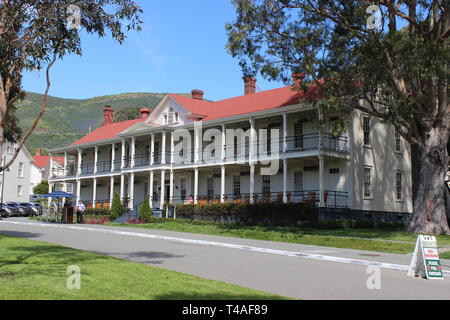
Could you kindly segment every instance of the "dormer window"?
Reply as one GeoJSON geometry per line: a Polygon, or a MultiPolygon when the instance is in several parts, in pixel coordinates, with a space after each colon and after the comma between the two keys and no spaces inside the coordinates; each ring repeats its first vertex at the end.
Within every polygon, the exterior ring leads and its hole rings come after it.
{"type": "Polygon", "coordinates": [[[164,123],[167,124],[173,124],[178,122],[178,118],[179,118],[178,112],[174,112],[173,108],[171,106],[166,114],[164,114],[164,123]]]}

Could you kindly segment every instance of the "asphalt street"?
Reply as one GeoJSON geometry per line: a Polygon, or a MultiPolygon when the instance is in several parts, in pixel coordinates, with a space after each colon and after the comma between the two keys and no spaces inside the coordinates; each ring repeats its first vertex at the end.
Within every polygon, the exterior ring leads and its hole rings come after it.
{"type": "MultiPolygon", "coordinates": [[[[407,277],[405,269],[411,260],[411,254],[405,255],[378,253],[356,250],[254,240],[167,231],[92,225],[57,225],[40,223],[18,218],[0,220],[0,233],[13,236],[52,243],[86,251],[113,256],[118,258],[225,282],[298,299],[450,299],[450,272],[446,272],[443,280],[431,280],[407,277]],[[380,266],[380,289],[369,289],[367,285],[368,279],[374,273],[367,273],[370,266],[380,266]]],[[[444,270],[450,270],[450,260],[441,260],[444,270]]]]}

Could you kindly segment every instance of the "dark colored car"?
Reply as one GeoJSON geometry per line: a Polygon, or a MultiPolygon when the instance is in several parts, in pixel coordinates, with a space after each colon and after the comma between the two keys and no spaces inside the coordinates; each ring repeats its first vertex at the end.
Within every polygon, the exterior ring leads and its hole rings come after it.
{"type": "Polygon", "coordinates": [[[4,203],[0,203],[0,217],[8,217],[12,216],[12,212],[10,208],[4,203]]]}
{"type": "Polygon", "coordinates": [[[6,203],[8,207],[12,212],[12,216],[25,216],[25,209],[17,202],[9,201],[6,203]]]}
{"type": "Polygon", "coordinates": [[[24,202],[22,203],[19,204],[24,208],[26,216],[37,216],[39,212],[39,209],[33,204],[29,202],[24,202]]]}

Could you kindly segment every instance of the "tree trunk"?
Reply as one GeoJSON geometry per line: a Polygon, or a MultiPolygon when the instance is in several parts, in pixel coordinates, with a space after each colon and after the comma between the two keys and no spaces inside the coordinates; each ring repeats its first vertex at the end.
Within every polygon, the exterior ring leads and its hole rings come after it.
{"type": "Polygon", "coordinates": [[[439,129],[433,128],[420,143],[412,145],[412,159],[413,189],[413,212],[411,220],[407,228],[409,232],[437,235],[443,233],[450,234],[450,232],[446,217],[445,204],[443,194],[446,188],[444,181],[448,165],[447,142],[449,135],[448,128],[439,129]]]}

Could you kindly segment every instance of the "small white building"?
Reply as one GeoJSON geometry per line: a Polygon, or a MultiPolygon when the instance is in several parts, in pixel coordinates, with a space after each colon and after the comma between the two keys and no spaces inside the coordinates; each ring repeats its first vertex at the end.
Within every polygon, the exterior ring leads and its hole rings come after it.
{"type": "MultiPolygon", "coordinates": [[[[10,167],[0,173],[0,201],[5,202],[9,201],[24,202],[28,202],[30,197],[31,189],[31,168],[33,164],[33,158],[25,146],[23,146],[19,152],[17,157],[10,167]]],[[[2,145],[1,154],[1,163],[4,164],[8,163],[15,153],[17,148],[17,145],[6,142],[2,145]]]]}
{"type": "Polygon", "coordinates": [[[116,191],[131,210],[145,199],[149,199],[153,207],[162,207],[164,203],[184,203],[191,198],[197,205],[209,202],[259,202],[263,201],[312,202],[318,207],[323,218],[384,214],[395,215],[412,212],[410,145],[396,133],[394,127],[380,120],[351,109],[333,114],[324,114],[312,105],[300,101],[315,91],[300,94],[289,87],[257,92],[255,78],[245,78],[245,95],[215,102],[204,100],[202,90],[192,90],[192,98],[168,93],[153,111],[143,108],[139,119],[114,123],[113,110],[110,106],[104,107],[104,125],[69,146],[51,150],[52,155],[63,155],[64,166],[53,172],[50,183],[76,184],[76,197],[93,206],[108,206],[116,191]],[[338,136],[329,135],[329,129],[340,119],[348,119],[349,128],[338,136]]]}

